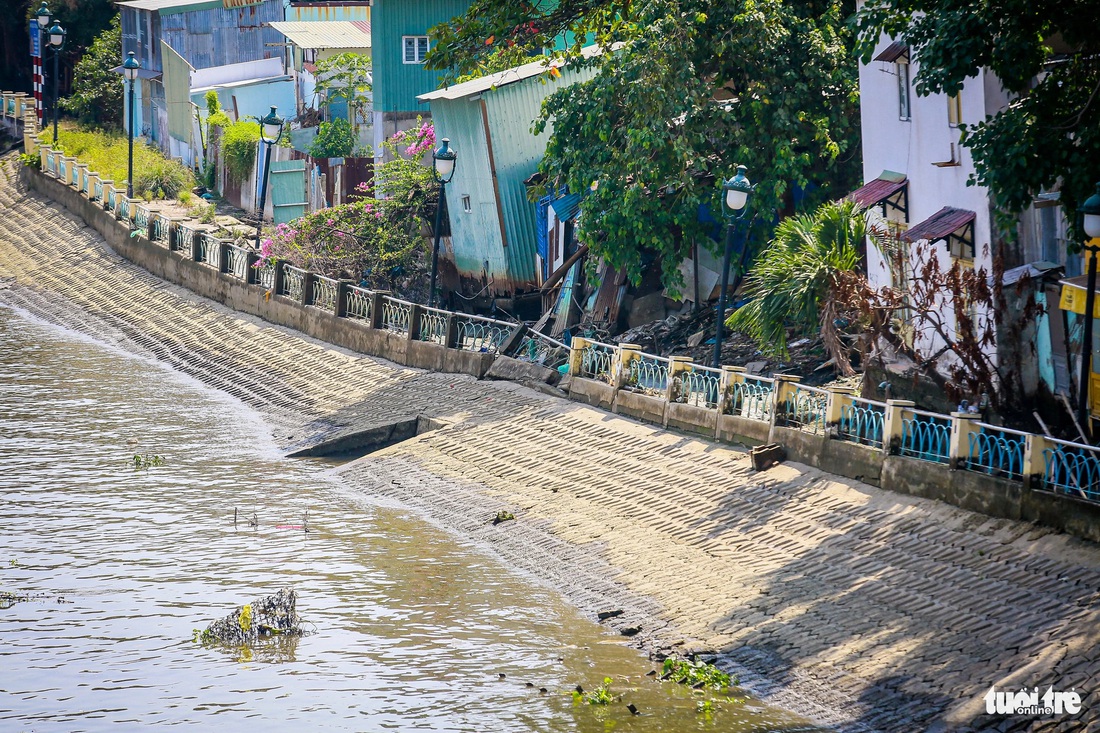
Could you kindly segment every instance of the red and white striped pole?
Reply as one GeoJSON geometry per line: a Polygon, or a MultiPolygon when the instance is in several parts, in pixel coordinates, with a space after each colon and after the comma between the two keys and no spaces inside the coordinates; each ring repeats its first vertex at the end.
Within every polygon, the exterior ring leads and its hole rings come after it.
{"type": "MultiPolygon", "coordinates": [[[[44,117],[43,94],[42,58],[39,54],[33,57],[33,90],[35,101],[35,106],[39,128],[42,128],[44,117]]],[[[37,31],[37,25],[32,31],[37,31]]]]}

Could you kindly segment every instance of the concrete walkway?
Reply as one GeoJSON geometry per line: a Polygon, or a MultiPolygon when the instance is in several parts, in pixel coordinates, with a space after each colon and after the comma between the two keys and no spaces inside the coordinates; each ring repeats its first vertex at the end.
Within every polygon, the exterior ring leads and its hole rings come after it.
{"type": "Polygon", "coordinates": [[[280,444],[288,447],[338,434],[428,416],[438,428],[349,464],[343,476],[364,491],[398,499],[499,554],[520,571],[558,589],[587,613],[622,608],[625,614],[607,622],[650,650],[717,652],[751,690],[782,706],[846,730],[1100,730],[1100,547],[1026,524],[984,517],[935,502],[900,496],[791,463],[754,475],[744,453],[658,429],[510,384],[418,371],[346,352],[239,314],[163,282],[114,255],[83,222],[20,189],[9,157],[0,189],[5,234],[0,239],[0,302],[157,359],[247,403],[268,416],[280,444]],[[1085,708],[1076,716],[986,716],[983,696],[991,687],[1077,689],[1085,708]],[[494,526],[489,521],[501,509],[513,510],[518,520],[494,526]]]}

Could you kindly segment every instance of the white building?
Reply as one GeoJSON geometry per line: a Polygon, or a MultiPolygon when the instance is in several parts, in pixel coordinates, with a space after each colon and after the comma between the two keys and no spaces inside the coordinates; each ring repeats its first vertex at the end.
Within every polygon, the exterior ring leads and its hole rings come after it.
{"type": "MultiPolygon", "coordinates": [[[[864,185],[850,196],[883,216],[901,254],[891,267],[877,251],[868,250],[868,275],[872,285],[905,287],[920,263],[915,260],[921,252],[938,258],[941,269],[949,269],[956,263],[993,273],[993,262],[999,247],[1006,270],[1044,261],[1065,267],[1068,275],[1080,272],[1080,256],[1066,257],[1064,220],[1055,193],[1041,196],[1036,205],[1019,217],[1016,240],[998,235],[987,188],[966,184],[975,170],[969,151],[960,145],[961,124],[973,125],[1005,108],[1012,99],[995,75],[983,69],[965,83],[958,95],[934,94],[917,97],[914,82],[920,64],[904,43],[883,37],[871,62],[859,66],[864,185]]],[[[935,349],[935,338],[918,336],[918,345],[926,353],[935,349]]],[[[1020,349],[999,344],[1002,358],[1007,348],[1020,349]]]]}

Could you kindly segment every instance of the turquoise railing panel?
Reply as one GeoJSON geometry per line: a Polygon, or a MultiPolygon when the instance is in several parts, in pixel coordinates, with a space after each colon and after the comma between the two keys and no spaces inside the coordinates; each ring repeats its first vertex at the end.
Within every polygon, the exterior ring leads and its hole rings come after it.
{"type": "Polygon", "coordinates": [[[980,432],[972,432],[969,436],[969,451],[964,467],[968,470],[1017,480],[1022,477],[1026,435],[1027,434],[980,423],[980,432]]]}
{"type": "Polygon", "coordinates": [[[853,398],[851,402],[843,406],[841,410],[841,416],[837,429],[839,437],[847,441],[879,448],[883,447],[883,440],[885,417],[885,404],[853,398]]]}

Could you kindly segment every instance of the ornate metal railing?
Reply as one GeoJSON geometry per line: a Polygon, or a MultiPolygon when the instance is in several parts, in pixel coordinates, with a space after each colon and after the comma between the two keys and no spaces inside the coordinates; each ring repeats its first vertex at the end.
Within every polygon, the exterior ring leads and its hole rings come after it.
{"type": "Polygon", "coordinates": [[[580,376],[610,382],[614,381],[614,366],[617,350],[615,346],[589,340],[583,347],[580,362],[580,376]]]}
{"type": "Polygon", "coordinates": [[[349,286],[346,291],[345,311],[346,317],[354,319],[361,320],[371,323],[373,319],[373,292],[369,290],[356,286],[349,286]]]}
{"type": "Polygon", "coordinates": [[[279,263],[283,270],[281,288],[278,294],[295,300],[301,302],[303,297],[303,292],[305,281],[306,270],[295,267],[287,263],[279,263]]]}
{"type": "Polygon", "coordinates": [[[155,214],[151,212],[147,205],[139,204],[134,205],[134,222],[135,228],[148,233],[151,219],[155,214]]]}
{"type": "Polygon", "coordinates": [[[725,404],[725,413],[749,419],[763,421],[770,421],[774,409],[775,399],[775,384],[773,379],[748,375],[741,375],[735,380],[730,383],[725,404]]]}
{"type": "Polygon", "coordinates": [[[249,282],[249,249],[233,244],[229,244],[225,250],[226,261],[225,266],[226,272],[245,282],[249,282]]]}
{"type": "Polygon", "coordinates": [[[838,427],[838,436],[844,440],[874,447],[882,448],[885,422],[885,403],[854,397],[848,397],[848,403],[841,408],[841,415],[838,427]]]}
{"type": "Polygon", "coordinates": [[[1049,438],[1044,438],[1049,447],[1043,450],[1044,469],[1042,479],[1042,487],[1047,490],[1100,503],[1100,448],[1092,446],[1049,438]]]}
{"type": "Polygon", "coordinates": [[[825,418],[828,396],[826,391],[805,385],[794,383],[791,388],[793,393],[780,407],[776,416],[776,422],[791,427],[796,427],[804,430],[808,429],[815,433],[825,431],[825,418]]]}
{"type": "Polygon", "coordinates": [[[510,323],[480,316],[464,314],[455,314],[456,324],[456,348],[468,351],[488,353],[497,353],[509,334],[515,326],[510,323]]]}
{"type": "Polygon", "coordinates": [[[59,157],[57,164],[56,173],[58,178],[63,181],[68,181],[68,163],[64,159],[64,157],[59,157]]]}
{"type": "Polygon", "coordinates": [[[318,308],[331,312],[335,310],[337,294],[339,285],[337,280],[319,275],[315,275],[313,280],[311,298],[311,305],[318,308]]]}
{"type": "Polygon", "coordinates": [[[393,332],[406,334],[409,332],[412,303],[387,296],[382,299],[382,328],[393,332]]]}
{"type": "Polygon", "coordinates": [[[435,308],[424,306],[421,312],[418,332],[416,336],[417,340],[446,345],[448,319],[451,312],[435,308]]]}
{"type": "Polygon", "coordinates": [[[86,167],[78,169],[80,178],[78,186],[78,190],[82,193],[86,193],[88,190],[88,173],[86,167]]]}
{"type": "Polygon", "coordinates": [[[103,203],[104,187],[102,179],[96,179],[92,190],[91,197],[94,202],[103,203]]]}
{"type": "Polygon", "coordinates": [[[950,450],[951,420],[949,416],[935,413],[906,409],[902,421],[902,433],[899,454],[933,462],[946,463],[950,462],[950,450]]]}
{"type": "Polygon", "coordinates": [[[58,167],[57,165],[59,156],[54,151],[46,151],[46,169],[48,173],[56,177],[58,174],[58,167]]]}
{"type": "Polygon", "coordinates": [[[275,277],[275,268],[278,264],[269,262],[266,265],[255,267],[255,279],[257,284],[270,291],[274,289],[275,277]]]}
{"type": "Polygon", "coordinates": [[[675,402],[708,408],[713,408],[717,406],[720,394],[721,374],[719,370],[699,365],[692,364],[689,368],[676,372],[673,378],[673,398],[675,402]]]}
{"type": "Polygon", "coordinates": [[[170,242],[170,250],[190,253],[192,250],[194,238],[196,234],[196,230],[184,222],[177,222],[171,231],[170,242]]]}
{"type": "Polygon", "coordinates": [[[219,269],[218,254],[218,240],[206,232],[197,232],[195,235],[195,260],[219,269]]]}
{"type": "Polygon", "coordinates": [[[1014,479],[1022,478],[1025,449],[1026,433],[983,423],[975,423],[981,430],[969,433],[969,452],[964,461],[959,461],[966,470],[1014,479]]]}
{"type": "Polygon", "coordinates": [[[150,241],[155,242],[167,241],[169,225],[169,220],[162,214],[156,213],[151,216],[150,227],[148,231],[150,241]]]}
{"type": "Polygon", "coordinates": [[[569,348],[563,343],[536,331],[528,331],[514,351],[513,358],[548,367],[555,368],[568,362],[569,356],[569,348]]]}
{"type": "Polygon", "coordinates": [[[625,383],[648,394],[664,394],[668,387],[669,362],[667,358],[642,353],[632,359],[629,363],[629,369],[625,383]]]}

